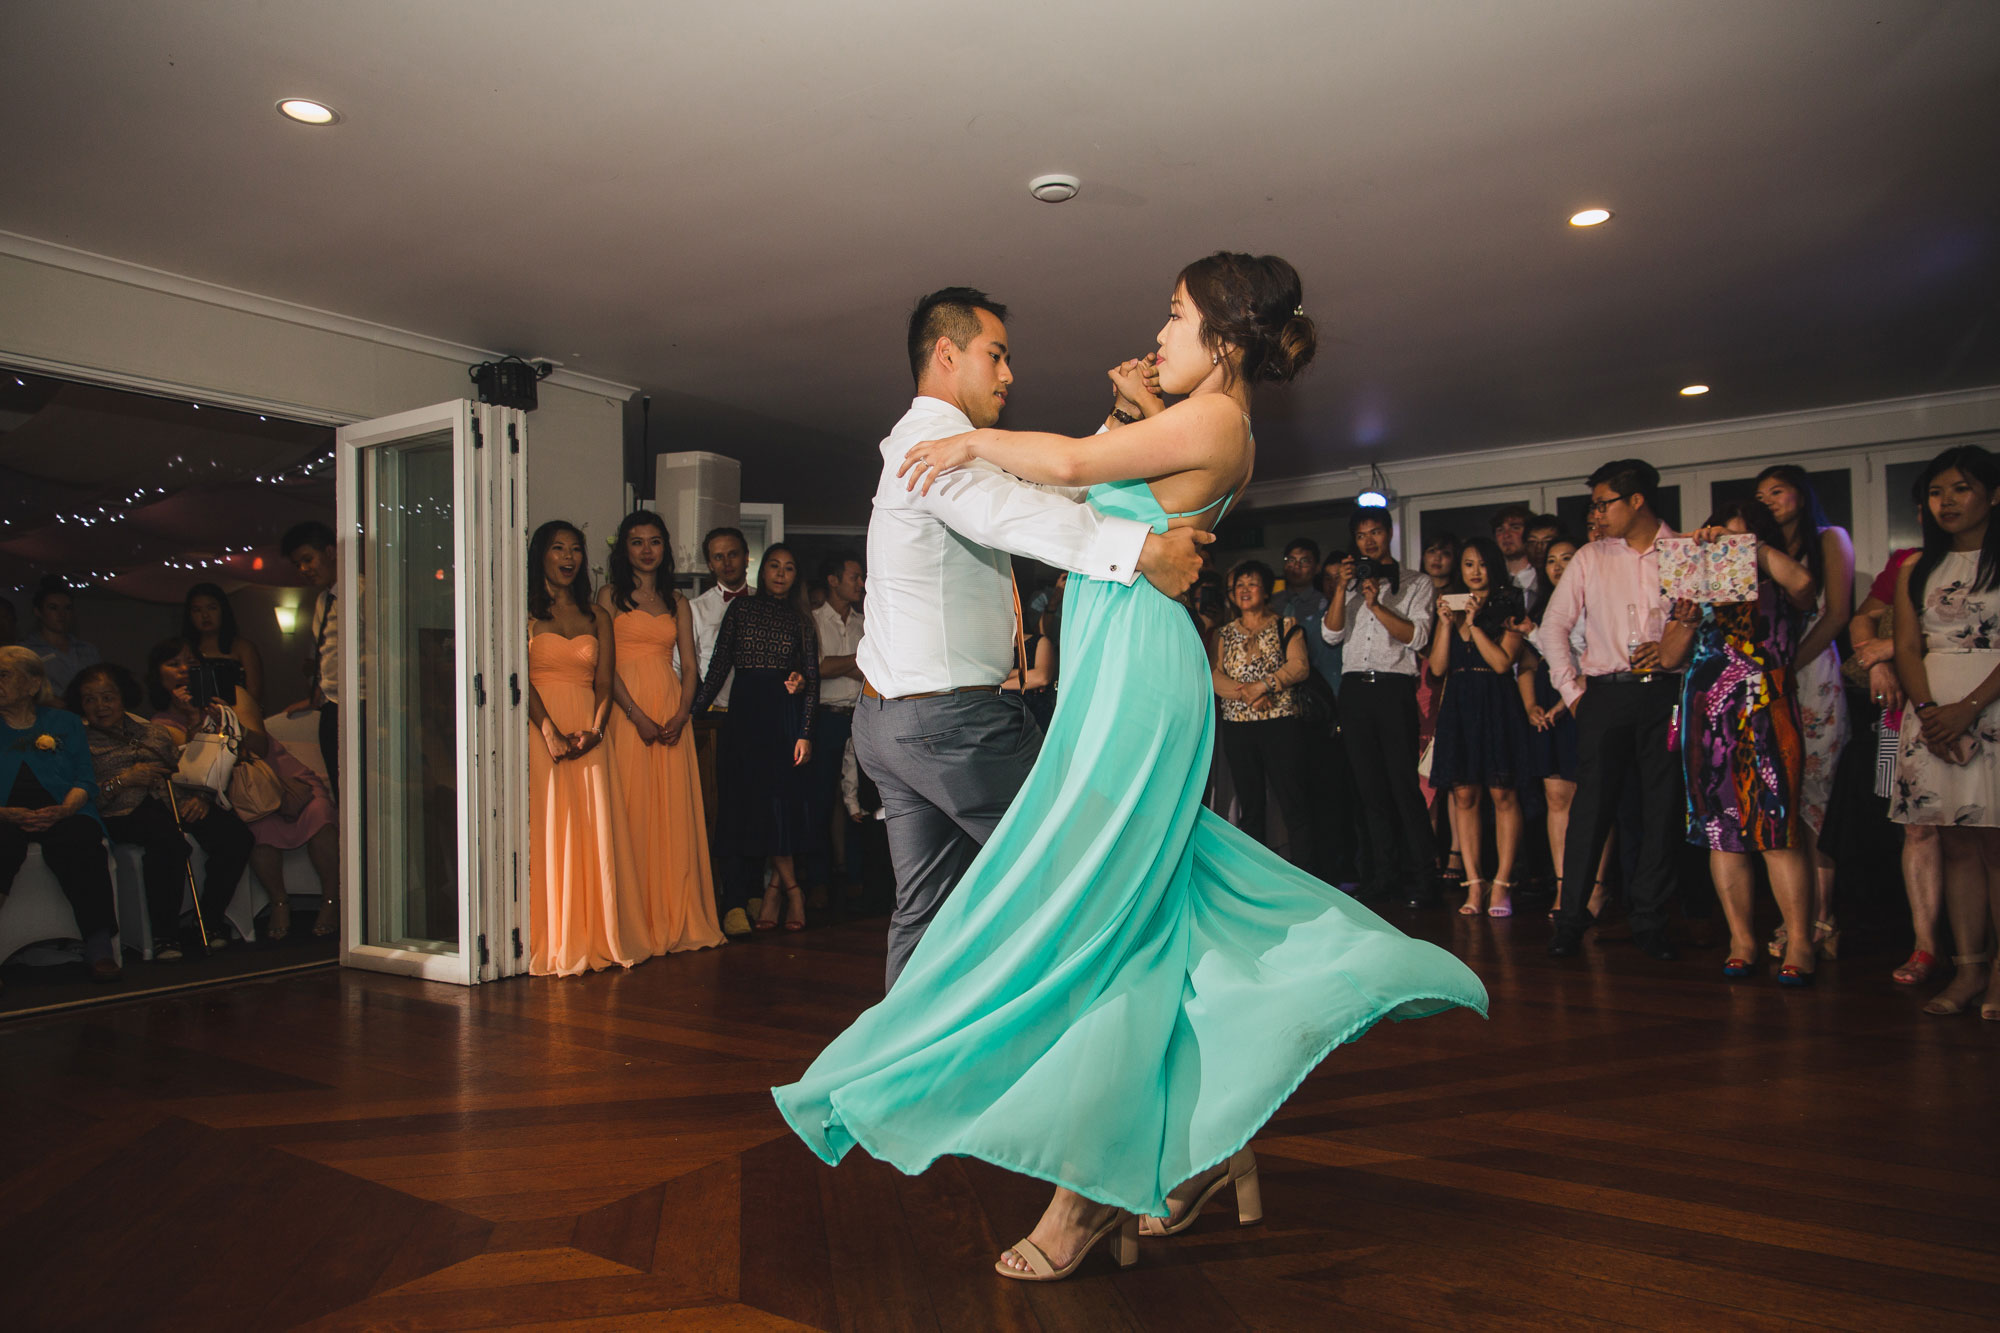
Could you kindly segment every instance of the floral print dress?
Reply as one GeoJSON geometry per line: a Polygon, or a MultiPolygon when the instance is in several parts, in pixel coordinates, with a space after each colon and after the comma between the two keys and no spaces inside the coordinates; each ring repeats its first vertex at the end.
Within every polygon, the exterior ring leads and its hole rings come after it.
{"type": "Polygon", "coordinates": [[[1795,643],[1790,614],[1774,581],[1759,580],[1757,601],[1706,607],[1697,635],[1693,661],[1684,679],[1679,738],[1686,774],[1688,842],[1714,850],[1741,853],[1799,847],[1804,748],[1790,662],[1795,643]]]}
{"type": "MultiPolygon", "coordinates": [[[[2000,703],[1985,708],[1961,740],[1956,763],[1937,757],[1922,743],[1919,716],[1914,708],[1905,708],[1890,813],[1892,820],[1906,824],[2000,827],[2000,703]]],[[[1941,703],[1957,702],[1973,691],[2000,663],[2000,589],[1974,590],[1979,552],[1949,552],[1927,579],[1920,621],[1925,647],[1924,667],[1932,697],[1941,703]]]]}
{"type": "MultiPolygon", "coordinates": [[[[1805,747],[1805,767],[1800,799],[1802,817],[1817,836],[1823,833],[1840,756],[1851,736],[1851,724],[1847,708],[1838,645],[1830,644],[1816,659],[1797,668],[1793,677],[1805,747]]],[[[1818,614],[1825,614],[1825,600],[1822,596],[1818,614]]],[[[1808,627],[1819,618],[1815,616],[1808,619],[1808,627]]]]}

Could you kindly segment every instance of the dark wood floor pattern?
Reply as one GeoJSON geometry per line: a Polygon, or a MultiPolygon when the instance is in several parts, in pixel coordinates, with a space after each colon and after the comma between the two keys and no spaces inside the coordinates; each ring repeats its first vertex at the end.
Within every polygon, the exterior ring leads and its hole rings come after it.
{"type": "Polygon", "coordinates": [[[882,925],[869,921],[651,962],[628,974],[455,988],[352,972],[318,973],[15,1025],[0,1031],[0,1282],[7,1326],[22,1329],[1202,1329],[1990,1329],[2000,1304],[2000,1154],[1993,1149],[2000,1031],[1973,1018],[1931,1019],[1885,977],[1892,958],[1844,960],[1810,993],[1719,980],[1708,957],[1661,966],[1616,943],[1552,964],[1531,921],[1465,923],[1436,913],[1404,923],[1450,941],[1488,981],[1495,1012],[1382,1026],[1310,1077],[1258,1139],[1268,1223],[1244,1230],[1221,1208],[1182,1238],[1146,1243],[1135,1271],[1094,1256],[1080,1279],[1047,1288],[1004,1282],[989,1271],[995,1252],[1032,1225],[1046,1189],[975,1162],[950,1160],[913,1180],[860,1156],[827,1170],[784,1130],[765,1089],[790,1078],[878,991],[882,925]]]}

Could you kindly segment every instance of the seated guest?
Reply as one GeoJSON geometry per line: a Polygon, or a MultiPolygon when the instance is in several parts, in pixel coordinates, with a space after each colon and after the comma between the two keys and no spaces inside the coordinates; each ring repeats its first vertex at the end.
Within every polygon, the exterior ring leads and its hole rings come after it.
{"type": "MultiPolygon", "coordinates": [[[[229,705],[243,727],[245,752],[238,762],[268,762],[284,795],[278,808],[248,822],[254,840],[249,862],[271,899],[264,938],[275,943],[289,934],[290,906],[281,853],[304,846],[322,886],[321,906],[312,932],[316,936],[330,935],[337,929],[339,905],[339,842],[334,807],[321,778],[265,731],[261,711],[241,686],[236,687],[229,705]]],[[[155,646],[149,655],[146,685],[155,714],[152,720],[164,727],[177,746],[184,747],[193,734],[219,726],[222,695],[204,702],[195,697],[200,661],[186,641],[175,637],[155,646]]]]}
{"type": "MultiPolygon", "coordinates": [[[[1704,606],[1684,601],[1674,605],[1674,619],[1695,628],[1679,713],[1679,748],[1686,775],[1688,842],[1709,848],[1711,872],[1732,936],[1723,975],[1735,979],[1749,974],[1755,954],[1752,854],[1760,855],[1786,926],[1787,948],[1778,984],[1797,987],[1812,983],[1815,950],[1809,930],[1812,906],[1803,817],[1804,746],[1793,666],[1799,613],[1817,605],[1812,571],[1787,553],[1783,534],[1767,508],[1753,501],[1727,504],[1692,536],[1703,544],[1731,534],[1755,534],[1759,577],[1755,601],[1704,606]]],[[[1682,663],[1663,654],[1663,664],[1672,670],[1682,663]]]]}
{"type": "Polygon", "coordinates": [[[27,646],[0,646],[0,803],[0,891],[10,889],[32,842],[41,845],[43,859],[72,906],[91,979],[106,983],[123,979],[112,945],[116,922],[113,888],[102,826],[95,807],[96,783],[82,721],[59,707],[41,657],[27,646]]]}
{"type": "Polygon", "coordinates": [[[1529,743],[1526,722],[1519,707],[1512,675],[1528,624],[1518,584],[1509,577],[1507,558],[1495,541],[1474,537],[1462,548],[1458,572],[1437,600],[1435,631],[1429,655],[1429,669],[1443,680],[1433,751],[1432,784],[1451,793],[1454,843],[1462,855],[1467,896],[1459,914],[1511,917],[1514,866],[1522,833],[1522,816],[1515,787],[1527,771],[1529,743]],[[1482,866],[1482,789],[1494,806],[1496,864],[1489,902],[1482,866]]]}
{"type": "Polygon", "coordinates": [[[31,602],[37,629],[21,641],[23,645],[35,651],[43,659],[51,689],[59,695],[79,669],[102,660],[95,645],[74,636],[75,613],[73,593],[59,578],[50,575],[39,584],[31,602]]]}
{"type": "Polygon", "coordinates": [[[1311,821],[1305,795],[1305,740],[1299,687],[1311,670],[1297,622],[1274,614],[1269,607],[1275,575],[1265,563],[1253,559],[1235,566],[1229,579],[1237,615],[1218,629],[1210,655],[1213,687],[1220,704],[1220,735],[1242,812],[1242,828],[1265,846],[1274,846],[1267,821],[1266,790],[1275,793],[1289,842],[1286,858],[1299,867],[1311,865],[1311,821]]]}
{"type": "MultiPolygon", "coordinates": [[[[132,715],[142,704],[141,686],[122,666],[103,663],[84,668],[71,682],[65,703],[83,719],[99,790],[99,814],[113,841],[137,844],[143,849],[142,868],[156,960],[171,961],[184,956],[180,922],[181,896],[190,883],[188,835],[194,837],[208,857],[201,900],[201,916],[210,934],[207,947],[220,948],[226,938],[223,916],[248,863],[253,841],[251,831],[233,812],[221,808],[209,794],[176,791],[169,782],[177,768],[180,748],[164,727],[132,715]]],[[[200,949],[204,942],[196,936],[187,947],[200,949]]]]}
{"type": "Polygon", "coordinates": [[[260,654],[254,644],[241,635],[230,599],[219,585],[205,582],[194,585],[184,598],[182,635],[215,673],[219,693],[233,697],[233,686],[242,685],[253,699],[263,699],[263,671],[260,654]]]}

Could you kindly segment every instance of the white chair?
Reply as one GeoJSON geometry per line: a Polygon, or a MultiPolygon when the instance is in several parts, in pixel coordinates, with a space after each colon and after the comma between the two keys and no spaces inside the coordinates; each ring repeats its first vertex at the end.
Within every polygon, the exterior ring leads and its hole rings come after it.
{"type": "MultiPolygon", "coordinates": [[[[42,857],[40,845],[30,843],[25,860],[4,900],[0,900],[0,963],[5,961],[26,947],[47,940],[78,940],[81,936],[70,904],[42,857]]],[[[115,958],[122,946],[122,931],[115,932],[113,940],[115,958]]],[[[67,961],[71,956],[67,951],[46,961],[67,961]]],[[[119,908],[118,895],[114,892],[114,912],[119,908]]],[[[116,861],[111,862],[115,878],[116,861]]]]}

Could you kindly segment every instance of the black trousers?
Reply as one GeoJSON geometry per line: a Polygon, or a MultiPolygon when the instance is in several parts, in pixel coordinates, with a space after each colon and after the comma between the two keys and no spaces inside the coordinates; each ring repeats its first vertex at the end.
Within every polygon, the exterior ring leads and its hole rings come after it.
{"type": "Polygon", "coordinates": [[[328,701],[319,707],[318,739],[327,773],[329,790],[337,805],[340,797],[339,767],[340,761],[340,729],[337,704],[328,701]]]}
{"type": "Polygon", "coordinates": [[[42,831],[27,831],[14,824],[0,823],[0,886],[10,888],[26,857],[29,843],[40,843],[43,858],[71,906],[88,955],[109,957],[109,940],[117,925],[112,882],[102,830],[96,820],[79,812],[42,831]]]}
{"type": "Polygon", "coordinates": [[[1669,749],[1670,724],[1680,696],[1680,677],[1657,672],[1649,682],[1592,678],[1578,706],[1578,780],[1566,841],[1563,904],[1558,928],[1580,930],[1589,923],[1588,902],[1599,857],[1629,781],[1637,783],[1640,817],[1626,890],[1634,933],[1663,929],[1674,884],[1673,870],[1678,849],[1684,841],[1685,813],[1681,757],[1669,749]]]}
{"type": "Polygon", "coordinates": [[[1268,848],[1273,846],[1268,825],[1266,791],[1275,795],[1288,837],[1287,858],[1293,865],[1312,870],[1312,820],[1305,790],[1305,740],[1301,721],[1293,716],[1249,721],[1223,721],[1218,725],[1241,809],[1244,830],[1268,848]]]}
{"type": "Polygon", "coordinates": [[[1359,798],[1366,831],[1363,889],[1378,891],[1402,885],[1421,890],[1426,886],[1436,864],[1436,839],[1417,779],[1419,724],[1415,676],[1344,674],[1340,697],[1343,737],[1359,798]]]}
{"type": "Polygon", "coordinates": [[[113,840],[142,846],[142,871],[154,941],[179,943],[180,904],[187,883],[189,852],[182,830],[195,839],[208,857],[200,899],[203,918],[211,931],[222,930],[221,920],[248,864],[254,838],[248,826],[233,813],[213,806],[206,817],[180,826],[162,799],[150,796],[127,815],[106,817],[105,824],[113,840]]]}
{"type": "Polygon", "coordinates": [[[808,794],[809,840],[798,857],[797,871],[801,884],[808,887],[829,885],[832,854],[829,828],[834,812],[840,805],[840,785],[843,754],[852,729],[853,712],[821,707],[814,715],[812,755],[808,762],[810,789],[808,794]]]}

